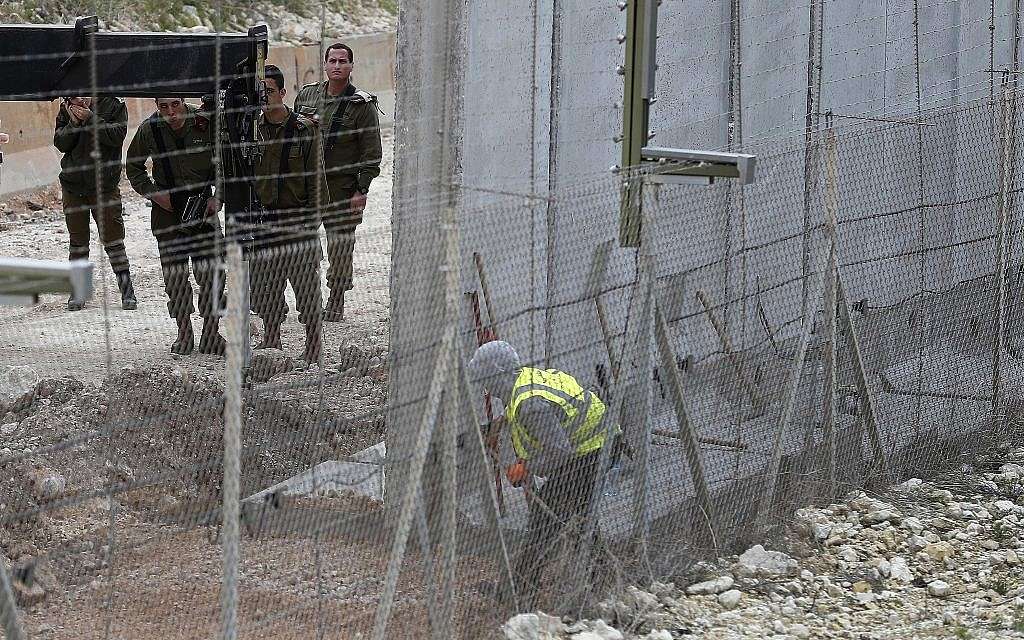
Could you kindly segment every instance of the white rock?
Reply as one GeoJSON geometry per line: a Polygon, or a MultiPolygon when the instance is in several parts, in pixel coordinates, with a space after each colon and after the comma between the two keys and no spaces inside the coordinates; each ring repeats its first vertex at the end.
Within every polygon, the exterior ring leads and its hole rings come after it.
{"type": "Polygon", "coordinates": [[[623,634],[618,630],[610,626],[604,620],[596,620],[591,623],[591,631],[586,633],[591,633],[593,637],[581,638],[582,634],[578,634],[573,637],[577,640],[623,640],[623,634]]]}
{"type": "Polygon", "coordinates": [[[798,638],[802,639],[809,638],[811,635],[810,629],[806,625],[798,623],[790,626],[789,633],[798,638]]]}
{"type": "Polygon", "coordinates": [[[812,581],[814,578],[814,574],[810,571],[806,569],[800,570],[800,578],[806,581],[812,581]]]}
{"type": "Polygon", "coordinates": [[[755,545],[739,556],[736,568],[738,575],[745,577],[763,576],[768,577],[778,577],[796,574],[799,570],[797,561],[782,552],[765,550],[762,545],[755,545]]]}
{"type": "Polygon", "coordinates": [[[702,582],[691,585],[686,589],[686,593],[690,595],[716,595],[729,590],[733,587],[734,579],[730,576],[726,575],[715,579],[702,582]]]}
{"type": "Polygon", "coordinates": [[[992,506],[998,515],[1005,515],[1013,513],[1018,509],[1015,503],[1009,500],[1000,500],[993,503],[992,506]]]}
{"type": "Polygon", "coordinates": [[[924,530],[924,524],[917,518],[912,516],[903,519],[901,523],[903,527],[915,534],[921,534],[924,530]]]}
{"type": "Polygon", "coordinates": [[[0,435],[9,436],[13,434],[18,428],[19,424],[13,422],[0,425],[0,435]]]}
{"type": "Polygon", "coordinates": [[[888,578],[890,575],[891,567],[891,563],[884,558],[873,558],[868,562],[869,566],[874,566],[879,577],[884,578],[888,578]]]}
{"type": "Polygon", "coordinates": [[[823,541],[829,538],[833,529],[832,524],[816,523],[811,523],[811,532],[814,538],[819,541],[823,541]]]}
{"type": "Polygon", "coordinates": [[[718,595],[717,601],[724,609],[729,610],[735,609],[739,603],[741,598],[741,591],[734,589],[726,591],[718,595]]]}
{"type": "Polygon", "coordinates": [[[841,548],[837,554],[838,557],[843,560],[850,563],[858,561],[858,555],[855,549],[851,547],[847,546],[842,548],[841,548]]]}
{"type": "Polygon", "coordinates": [[[644,613],[653,611],[659,609],[659,602],[656,596],[634,586],[629,586],[623,599],[624,603],[631,607],[633,611],[644,613]]]}
{"type": "Polygon", "coordinates": [[[916,478],[910,478],[896,487],[899,490],[906,492],[913,492],[920,489],[923,486],[924,482],[922,479],[916,478]]]}
{"type": "Polygon", "coordinates": [[[653,630],[646,635],[642,640],[674,640],[672,635],[669,631],[661,629],[663,630],[653,630]]]}
{"type": "Polygon", "coordinates": [[[786,632],[785,624],[780,620],[774,620],[772,626],[774,632],[778,634],[782,634],[786,632]]]}
{"type": "Polygon", "coordinates": [[[893,580],[904,583],[909,583],[913,581],[914,577],[905,559],[896,555],[890,561],[890,576],[893,580]]]}
{"type": "MultiPolygon", "coordinates": [[[[502,626],[502,630],[507,640],[551,640],[559,637],[565,627],[559,618],[548,616],[542,613],[526,613],[517,615],[510,619],[502,626]]],[[[622,638],[620,633],[618,640],[622,638]]]]}
{"type": "Polygon", "coordinates": [[[925,539],[917,535],[913,535],[907,538],[907,543],[910,550],[915,552],[920,550],[924,548],[928,543],[925,539]]]}
{"type": "Polygon", "coordinates": [[[879,524],[883,522],[898,520],[899,516],[895,512],[885,509],[881,509],[864,514],[860,519],[860,522],[866,525],[872,525],[879,524]]]}
{"type": "Polygon", "coordinates": [[[1011,463],[1007,463],[1000,467],[1000,473],[1004,475],[1015,475],[1019,478],[1024,478],[1024,468],[1020,465],[1011,463]]]}
{"type": "Polygon", "coordinates": [[[940,580],[936,580],[928,583],[927,590],[930,596],[942,598],[948,596],[952,590],[950,585],[944,581],[940,580]]]}

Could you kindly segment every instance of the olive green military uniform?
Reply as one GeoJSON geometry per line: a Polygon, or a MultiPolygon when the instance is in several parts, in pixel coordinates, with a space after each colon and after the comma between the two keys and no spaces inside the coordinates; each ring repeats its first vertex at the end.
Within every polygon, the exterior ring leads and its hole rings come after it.
{"type": "Polygon", "coordinates": [[[169,315],[177,319],[188,317],[194,312],[192,285],[189,281],[189,263],[190,259],[199,289],[199,313],[205,318],[212,318],[223,305],[224,281],[221,236],[216,218],[202,219],[187,224],[183,223],[183,215],[188,198],[198,194],[211,195],[214,177],[213,160],[213,128],[210,121],[192,105],[186,105],[188,114],[181,129],[175,132],[157,111],[140,125],[127,151],[126,174],[134,190],[145,197],[164,191],[169,191],[174,211],[169,211],[153,202],[151,209],[151,230],[156,238],[159,252],[169,315]],[[152,159],[152,177],[146,169],[147,159],[152,159]]]}
{"type": "Polygon", "coordinates": [[[115,274],[119,274],[119,283],[129,271],[129,263],[124,244],[125,233],[121,198],[118,186],[122,169],[121,150],[127,131],[127,110],[123,101],[112,97],[97,98],[90,108],[94,115],[81,124],[74,122],[63,103],[56,117],[54,139],[54,146],[63,153],[59,178],[62,191],[62,201],[69,238],[69,260],[88,259],[90,251],[90,237],[89,216],[95,220],[102,244],[115,274]],[[94,141],[93,132],[96,124],[101,160],[100,167],[100,192],[97,198],[96,169],[97,164],[93,159],[94,141]]]}
{"type": "Polygon", "coordinates": [[[367,194],[373,179],[379,176],[382,150],[376,97],[349,84],[340,96],[329,96],[326,81],[303,86],[295,100],[296,111],[304,115],[317,115],[323,142],[324,162],[329,193],[329,204],[324,207],[323,221],[327,236],[329,265],[327,278],[332,300],[352,288],[352,257],[354,249],[356,227],[362,220],[362,211],[351,209],[350,200],[357,191],[367,194]]]}
{"type": "Polygon", "coordinates": [[[284,296],[285,285],[290,282],[295,292],[299,321],[307,326],[307,333],[318,331],[322,314],[319,265],[321,256],[318,233],[317,192],[326,190],[320,165],[320,142],[314,122],[289,110],[287,119],[278,125],[261,117],[256,128],[261,152],[254,168],[255,174],[254,186],[265,211],[267,228],[255,232],[256,244],[252,267],[252,307],[267,325],[281,324],[289,311],[284,296]]]}

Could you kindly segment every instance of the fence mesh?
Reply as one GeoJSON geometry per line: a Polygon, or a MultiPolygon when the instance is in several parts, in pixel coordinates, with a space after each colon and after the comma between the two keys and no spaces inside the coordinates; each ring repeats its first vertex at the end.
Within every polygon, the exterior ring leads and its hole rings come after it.
{"type": "MultiPolygon", "coordinates": [[[[891,121],[852,124],[833,113],[799,138],[782,135],[805,127],[785,120],[707,144],[757,152],[756,183],[657,187],[639,167],[565,178],[571,171],[506,176],[469,140],[446,130],[449,114],[405,111],[396,131],[370,103],[352,97],[318,123],[289,116],[300,86],[298,53],[271,84],[248,145],[231,128],[247,110],[211,90],[254,77],[221,60],[202,63],[214,73],[130,85],[99,82],[123,61],[162,49],[127,39],[50,56],[0,53],[0,65],[37,65],[80,55],[77,97],[47,105],[53,90],[34,94],[0,81],[0,97],[37,102],[55,116],[54,144],[62,157],[59,185],[5,195],[0,253],[53,260],[93,258],[97,293],[89,300],[46,293],[34,304],[0,310],[1,549],[14,594],[0,603],[8,634],[94,637],[489,637],[515,611],[615,614],[601,602],[630,585],[681,579],[701,559],[742,549],[784,530],[794,509],[863,487],[936,471],[988,442],[1019,437],[1020,359],[1019,114],[1014,80],[1007,75],[1001,87],[975,75],[957,105],[932,108],[930,90],[909,109],[905,92],[841,106],[891,121]],[[619,248],[617,214],[626,180],[643,181],[643,246],[619,248]],[[448,180],[411,185],[418,195],[391,198],[395,167],[425,166],[462,144],[448,180]],[[438,259],[417,261],[409,238],[436,243],[438,259]],[[442,141],[415,147],[411,131],[441,131],[442,141]],[[176,91],[174,82],[212,87],[209,92],[176,91]],[[364,211],[357,193],[373,179],[364,211]]],[[[777,44],[768,37],[743,44],[773,12],[708,22],[731,36],[732,62],[777,44]]],[[[744,105],[731,97],[667,128],[667,138],[741,120],[744,105]]],[[[493,77],[467,76],[457,124],[510,110],[477,102],[493,77]]],[[[50,129],[18,132],[23,149],[9,155],[8,176],[42,172],[27,140],[50,138],[50,129]]],[[[594,143],[594,131],[548,124],[553,162],[559,146],[594,143]]],[[[552,112],[577,106],[579,85],[553,82],[552,112]]],[[[802,16],[793,38],[803,46],[817,33],[810,5],[783,13],[802,16]]],[[[613,41],[589,31],[558,43],[584,51],[613,41]]],[[[660,72],[673,87],[699,60],[689,56],[660,72]]],[[[466,24],[413,23],[419,29],[455,38],[466,24]]],[[[312,59],[329,80],[330,38],[323,37],[312,59]]],[[[784,67],[752,70],[741,79],[759,88],[784,67]]],[[[826,31],[839,35],[861,22],[836,23],[824,2],[826,31]]],[[[677,3],[667,2],[662,17],[677,31],[677,3]]],[[[865,75],[855,68],[823,82],[853,82],[865,75]]],[[[825,58],[849,55],[838,35],[825,58]]],[[[422,64],[458,55],[441,48],[422,64]]],[[[689,89],[723,84],[704,77],[689,89]]],[[[225,53],[219,35],[203,42],[225,53]]],[[[957,23],[966,31],[987,16],[957,23]]]]}

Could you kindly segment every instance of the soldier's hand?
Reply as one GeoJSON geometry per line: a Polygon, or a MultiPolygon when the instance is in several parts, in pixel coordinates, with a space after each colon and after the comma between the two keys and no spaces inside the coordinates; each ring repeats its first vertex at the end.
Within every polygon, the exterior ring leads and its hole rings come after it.
{"type": "Polygon", "coordinates": [[[149,199],[154,203],[163,209],[169,212],[173,211],[173,206],[169,194],[165,191],[150,193],[149,199]]]}
{"type": "Polygon", "coordinates": [[[72,115],[79,124],[81,124],[89,120],[93,113],[90,109],[76,105],[70,105],[69,109],[72,115]]]}
{"type": "Polygon", "coordinates": [[[352,197],[350,201],[350,210],[355,211],[363,211],[365,207],[367,199],[366,194],[361,193],[357,191],[352,197]]]}
{"type": "Polygon", "coordinates": [[[5,144],[9,142],[9,134],[0,132],[0,144],[5,144]]]}
{"type": "Polygon", "coordinates": [[[206,211],[206,216],[209,217],[215,216],[220,209],[222,203],[216,197],[212,197],[207,200],[206,211]]]}

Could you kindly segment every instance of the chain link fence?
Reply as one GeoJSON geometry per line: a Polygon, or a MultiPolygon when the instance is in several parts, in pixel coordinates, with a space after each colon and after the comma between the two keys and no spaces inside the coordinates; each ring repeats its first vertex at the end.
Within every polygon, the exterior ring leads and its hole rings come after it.
{"type": "MultiPolygon", "coordinates": [[[[1006,79],[1000,92],[958,105],[860,125],[824,116],[820,134],[757,140],[758,180],[753,185],[643,186],[643,246],[638,250],[619,249],[615,223],[623,181],[647,178],[637,167],[560,186],[547,196],[515,192],[477,199],[474,185],[423,186],[422,210],[391,196],[392,134],[385,125],[382,169],[356,234],[355,281],[341,323],[318,321],[328,288],[329,238],[318,225],[346,215],[317,186],[321,163],[278,164],[265,173],[272,180],[299,178],[310,197],[287,219],[253,221],[247,235],[229,213],[208,218],[215,231],[199,239],[183,231],[171,250],[157,242],[151,206],[126,183],[112,188],[123,214],[123,244],[134,278],[138,309],[126,309],[116,276],[98,266],[97,295],[73,313],[62,296],[43,296],[36,306],[2,310],[0,349],[6,363],[2,405],[0,548],[11,581],[1,610],[7,635],[105,637],[488,638],[516,610],[614,616],[604,598],[634,584],[685,579],[694,562],[737,551],[783,532],[794,509],[860,488],[938,471],[993,441],[1019,438],[1020,358],[1019,115],[1014,81],[1006,79]],[[511,400],[500,381],[480,379],[468,364],[479,344],[507,338],[527,368],[565,370],[583,389],[558,407],[568,413],[600,399],[602,447],[582,456],[571,432],[544,441],[564,454],[513,487],[505,470],[519,458],[506,429],[493,428],[511,400]],[[167,296],[194,296],[187,253],[196,289],[201,276],[213,281],[205,318],[218,318],[224,353],[170,353],[184,337],[167,296]],[[431,226],[442,260],[391,263],[391,245],[414,224],[431,226]],[[537,230],[526,224],[505,235],[504,221],[532,219],[543,206],[557,207],[556,253],[535,256],[537,230]],[[283,319],[257,300],[269,279],[290,277],[279,344],[268,338],[267,319],[283,319]],[[436,305],[409,306],[389,298],[399,279],[430,289],[436,305]],[[391,315],[417,319],[416,335],[402,335],[391,315]],[[302,325],[286,317],[293,308],[307,314],[302,325]]],[[[62,211],[43,201],[39,213],[8,221],[1,252],[63,260],[71,240],[60,231],[77,211],[64,196],[62,211]]],[[[233,146],[216,137],[209,148],[152,154],[147,172],[165,157],[177,165],[205,152],[221,172],[233,146]]],[[[89,145],[120,125],[85,119],[79,125],[89,145]]],[[[91,255],[116,245],[101,214],[91,255]]],[[[400,163],[427,162],[432,150],[398,146],[400,163]]],[[[118,159],[79,165],[99,180],[118,159]]],[[[433,124],[438,114],[406,114],[402,126],[433,124]]],[[[128,103],[148,116],[160,103],[128,103]]],[[[14,195],[8,206],[29,208],[28,199],[14,195]]],[[[94,49],[90,69],[104,68],[94,49]]]]}

